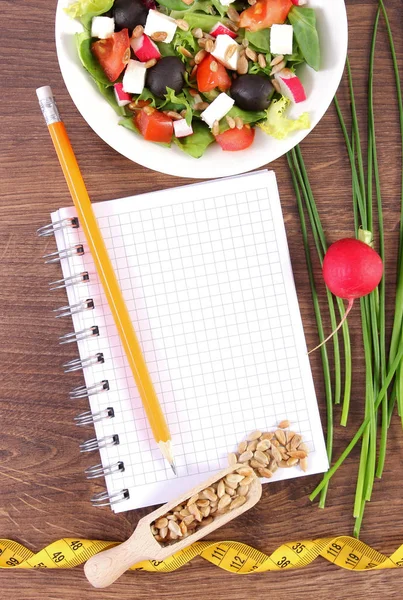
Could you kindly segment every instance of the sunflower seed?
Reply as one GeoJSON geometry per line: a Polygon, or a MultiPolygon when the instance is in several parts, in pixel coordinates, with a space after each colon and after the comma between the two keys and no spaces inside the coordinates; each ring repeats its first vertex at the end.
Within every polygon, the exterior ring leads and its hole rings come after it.
{"type": "Polygon", "coordinates": [[[308,470],[308,460],[307,458],[303,458],[302,460],[301,458],[299,465],[301,469],[305,472],[308,470]]]}
{"type": "Polygon", "coordinates": [[[269,460],[267,456],[262,451],[256,450],[254,453],[254,459],[263,464],[262,465],[262,466],[266,466],[269,462],[269,460]]]}
{"type": "Polygon", "coordinates": [[[182,0],[185,4],[189,6],[193,4],[194,2],[194,0],[182,0]]]}
{"type": "MultiPolygon", "coordinates": [[[[228,115],[225,117],[228,125],[229,125],[230,129],[234,129],[235,127],[235,120],[233,118],[228,115]]],[[[235,455],[236,457],[236,454],[235,455]]]]}
{"type": "Polygon", "coordinates": [[[224,59],[225,61],[229,61],[237,49],[237,45],[235,44],[231,44],[226,50],[224,55],[224,59]]]}
{"type": "Polygon", "coordinates": [[[258,461],[254,459],[253,459],[251,460],[250,461],[250,466],[254,468],[255,469],[260,468],[264,465],[258,461]]]}
{"type": "Polygon", "coordinates": [[[194,515],[191,515],[191,514],[183,518],[183,522],[185,523],[187,527],[192,523],[196,520],[195,519],[194,515]]]}
{"type": "Polygon", "coordinates": [[[240,56],[237,63],[237,70],[238,74],[246,74],[248,71],[248,62],[245,56],[240,56]]]}
{"type": "Polygon", "coordinates": [[[207,53],[205,50],[201,49],[201,50],[197,52],[194,58],[196,64],[200,64],[207,55],[207,53]]]}
{"type": "Polygon", "coordinates": [[[253,474],[253,470],[251,467],[245,466],[243,466],[238,469],[237,468],[237,473],[245,477],[253,474]]]}
{"type": "Polygon", "coordinates": [[[236,495],[236,492],[234,487],[227,485],[225,487],[225,494],[226,494],[232,497],[232,496],[236,495]]]}
{"type": "MultiPolygon", "coordinates": [[[[210,53],[214,51],[215,44],[212,39],[207,39],[204,47],[206,51],[210,53]]],[[[217,67],[216,71],[218,69],[218,65],[217,67]]],[[[210,67],[211,69],[211,64],[210,67]]],[[[215,62],[214,60],[213,62],[215,62]]],[[[212,68],[211,70],[213,70],[212,68]]]]}
{"type": "Polygon", "coordinates": [[[198,508],[202,507],[206,507],[210,505],[210,501],[207,499],[201,499],[196,501],[196,505],[198,508]]]}
{"type": "Polygon", "coordinates": [[[278,463],[279,465],[279,467],[284,468],[288,468],[292,465],[288,465],[287,462],[288,461],[282,460],[278,463]]]}
{"type": "Polygon", "coordinates": [[[283,60],[274,66],[271,71],[271,75],[273,75],[281,71],[286,66],[286,62],[283,60]]]}
{"type": "Polygon", "coordinates": [[[216,502],[218,499],[218,497],[214,491],[213,488],[206,488],[202,493],[202,494],[205,498],[211,502],[216,502]]]}
{"type": "Polygon", "coordinates": [[[180,513],[181,517],[185,517],[190,515],[189,509],[185,508],[180,511],[180,513]]]}
{"type": "Polygon", "coordinates": [[[214,136],[218,135],[220,130],[219,125],[219,121],[217,120],[214,121],[211,131],[214,136]]]}
{"type": "Polygon", "coordinates": [[[242,41],[242,46],[246,48],[249,44],[249,40],[246,38],[245,37],[242,41]]]}
{"type": "Polygon", "coordinates": [[[234,473],[229,473],[229,474],[225,476],[225,483],[231,486],[231,488],[234,483],[236,486],[245,478],[242,475],[234,473]]]}
{"type": "Polygon", "coordinates": [[[272,432],[265,432],[260,436],[260,440],[272,440],[274,436],[274,433],[272,432]]]}
{"type": "Polygon", "coordinates": [[[240,19],[240,16],[238,12],[231,6],[230,5],[227,11],[228,18],[235,23],[238,23],[240,19]]]}
{"type": "Polygon", "coordinates": [[[164,111],[164,113],[172,119],[175,120],[181,120],[182,118],[181,114],[174,111],[164,111]]]}
{"type": "Polygon", "coordinates": [[[203,517],[205,518],[209,516],[210,514],[211,509],[210,506],[206,506],[204,507],[200,507],[200,511],[203,517]]]}
{"type": "Polygon", "coordinates": [[[155,526],[157,529],[161,529],[167,527],[168,525],[168,521],[166,517],[161,517],[155,521],[155,526]]]}
{"type": "Polygon", "coordinates": [[[240,130],[244,127],[243,119],[242,121],[241,117],[237,116],[236,118],[235,116],[235,121],[236,127],[239,131],[240,130]]]}
{"type": "Polygon", "coordinates": [[[187,502],[187,506],[188,508],[193,504],[199,499],[199,495],[198,493],[189,498],[189,500],[187,502]]]}
{"type": "Polygon", "coordinates": [[[289,427],[290,425],[290,424],[289,420],[283,420],[278,424],[278,428],[281,429],[285,429],[289,427]]]}
{"type": "Polygon", "coordinates": [[[224,494],[220,499],[218,505],[218,510],[221,510],[226,507],[231,503],[231,496],[227,494],[224,494]]]}
{"type": "Polygon", "coordinates": [[[225,485],[223,480],[220,480],[217,487],[217,495],[219,499],[221,499],[225,493],[225,485]]]}
{"type": "Polygon", "coordinates": [[[245,55],[251,60],[254,62],[258,61],[257,60],[257,53],[249,47],[247,47],[245,51],[245,55]]]}
{"type": "Polygon", "coordinates": [[[261,437],[262,433],[261,431],[257,430],[255,430],[247,436],[247,441],[252,441],[257,440],[261,437]]]}
{"type": "MultiPolygon", "coordinates": [[[[274,66],[278,64],[283,61],[284,57],[281,53],[280,55],[275,56],[270,63],[270,66],[274,66]]],[[[280,425],[279,426],[280,428],[280,425]]]]}
{"type": "Polygon", "coordinates": [[[168,531],[168,527],[165,527],[159,530],[159,534],[162,539],[165,539],[167,537],[168,531]]]}
{"type": "Polygon", "coordinates": [[[135,39],[139,38],[143,35],[144,31],[144,29],[142,25],[137,25],[133,30],[132,34],[132,38],[135,39]]]}
{"type": "Polygon", "coordinates": [[[241,506],[246,502],[246,497],[241,495],[242,496],[237,496],[234,498],[229,506],[229,509],[230,511],[240,507],[241,506]]]}
{"type": "Polygon", "coordinates": [[[264,69],[267,65],[266,59],[264,55],[260,53],[258,55],[258,63],[261,68],[264,69]]]}
{"type": "Polygon", "coordinates": [[[196,103],[193,105],[193,109],[198,111],[202,111],[206,109],[209,105],[207,102],[198,102],[200,103],[196,103]]]}
{"type": "Polygon", "coordinates": [[[249,490],[249,486],[247,485],[240,485],[237,491],[239,497],[240,496],[247,496],[249,490]]]}
{"type": "Polygon", "coordinates": [[[270,462],[269,466],[269,470],[273,473],[275,473],[278,469],[278,464],[274,459],[270,462]]]}
{"type": "Polygon", "coordinates": [[[158,42],[164,42],[166,39],[168,34],[166,32],[162,32],[162,31],[160,32],[156,32],[154,33],[150,36],[153,41],[158,42]]]}
{"type": "Polygon", "coordinates": [[[252,474],[244,478],[241,483],[242,486],[249,486],[255,479],[255,475],[253,472],[252,474]]]}
{"type": "Polygon", "coordinates": [[[309,454],[309,448],[307,444],[303,443],[302,443],[298,445],[297,450],[299,450],[305,452],[307,454],[309,454]]]}
{"type": "Polygon", "coordinates": [[[265,439],[266,440],[259,441],[259,443],[257,445],[256,450],[263,452],[264,452],[269,449],[270,449],[271,445],[271,443],[269,440],[265,439]]]}
{"type": "Polygon", "coordinates": [[[198,45],[202,48],[205,48],[207,40],[205,38],[201,38],[196,41],[198,41],[198,45]]]}
{"type": "Polygon", "coordinates": [[[290,449],[295,451],[302,441],[302,437],[300,435],[296,434],[295,434],[291,440],[290,443],[290,449]]]}
{"type": "Polygon", "coordinates": [[[203,36],[203,32],[201,28],[196,28],[192,30],[192,35],[197,39],[201,39],[203,36]]]}
{"type": "Polygon", "coordinates": [[[202,519],[203,518],[196,504],[193,504],[189,506],[189,511],[190,511],[193,516],[194,514],[195,519],[200,522],[202,519]]]}
{"type": "Polygon", "coordinates": [[[238,454],[242,454],[246,451],[247,447],[247,441],[243,441],[239,443],[237,450],[238,454]]]}
{"type": "Polygon", "coordinates": [[[210,516],[208,518],[204,519],[203,520],[200,524],[200,526],[201,528],[206,527],[206,526],[211,524],[214,520],[214,518],[210,516]]]}
{"type": "Polygon", "coordinates": [[[253,455],[254,454],[250,451],[245,451],[239,456],[238,460],[241,464],[242,463],[246,462],[252,459],[253,455]]]}
{"type": "Polygon", "coordinates": [[[233,465],[237,464],[237,455],[234,453],[229,453],[228,456],[228,462],[229,466],[233,466],[233,465]]]}
{"type": "Polygon", "coordinates": [[[189,29],[189,25],[185,20],[181,19],[178,19],[175,21],[178,28],[184,31],[188,31],[189,29]]]}
{"type": "Polygon", "coordinates": [[[277,429],[275,432],[275,436],[282,446],[285,446],[287,442],[285,434],[281,429],[277,429]]]}
{"type": "Polygon", "coordinates": [[[287,465],[290,467],[295,466],[297,463],[298,465],[299,459],[297,458],[292,457],[287,460],[287,465]]]}
{"type": "Polygon", "coordinates": [[[180,537],[183,535],[181,530],[180,527],[177,522],[171,520],[168,524],[168,529],[172,532],[179,537],[180,537]]]}
{"type": "Polygon", "coordinates": [[[275,445],[272,445],[270,452],[274,460],[278,463],[282,460],[282,456],[280,452],[275,445]]]}
{"type": "Polygon", "coordinates": [[[291,451],[289,452],[289,456],[294,458],[303,459],[307,457],[307,453],[300,450],[295,450],[297,451],[291,451]]]}
{"type": "Polygon", "coordinates": [[[269,478],[271,478],[273,474],[268,468],[263,467],[258,469],[258,474],[259,472],[260,477],[269,478]]]}
{"type": "MultiPolygon", "coordinates": [[[[259,440],[255,440],[250,442],[249,442],[247,446],[247,451],[249,451],[253,452],[257,449],[258,441],[259,440]]],[[[236,119],[234,119],[235,127],[236,125],[236,119]]]]}

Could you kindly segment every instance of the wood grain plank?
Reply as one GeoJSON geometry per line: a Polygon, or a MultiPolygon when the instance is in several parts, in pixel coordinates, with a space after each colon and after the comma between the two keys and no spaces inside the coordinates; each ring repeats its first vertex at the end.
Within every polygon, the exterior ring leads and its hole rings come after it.
{"type": "MultiPolygon", "coordinates": [[[[74,349],[59,346],[56,339],[70,329],[71,323],[53,320],[51,310],[65,301],[64,293],[48,294],[47,281],[60,275],[58,269],[44,265],[41,256],[54,248],[52,241],[36,239],[35,229],[49,220],[49,212],[69,203],[68,192],[36,102],[35,88],[51,82],[92,198],[97,201],[186,184],[189,180],[152,172],[123,158],[96,137],[79,115],[64,86],[56,59],[53,29],[55,2],[26,0],[22,3],[2,0],[2,17],[10,25],[1,32],[0,65],[4,93],[1,106],[0,215],[0,368],[3,375],[0,390],[1,423],[0,454],[0,536],[18,540],[35,551],[61,536],[125,540],[148,508],[115,516],[108,510],[94,510],[87,502],[92,494],[103,489],[102,483],[88,482],[82,472],[95,458],[78,454],[78,443],[93,433],[74,427],[73,416],[87,407],[86,401],[67,402],[69,388],[81,382],[81,375],[64,376],[60,364],[75,355],[74,349]]],[[[46,572],[0,572],[0,587],[7,600],[72,600],[78,597],[129,600],[204,598],[253,600],[271,595],[279,600],[310,595],[313,600],[385,597],[401,598],[402,572],[386,571],[364,574],[347,572],[319,560],[306,570],[239,577],[229,575],[199,559],[170,575],[127,574],[105,593],[90,589],[81,569],[46,572]]],[[[308,495],[320,477],[312,477],[265,486],[263,498],[254,510],[212,535],[212,539],[241,540],[269,553],[285,540],[351,532],[354,481],[359,455],[356,449],[332,483],[325,512],[309,502],[308,495]]],[[[376,62],[377,70],[375,104],[387,247],[388,327],[392,325],[395,262],[398,234],[401,153],[391,65],[384,28],[381,24],[376,62]]],[[[302,145],[328,240],[352,234],[351,184],[347,158],[333,106],[302,145]]],[[[396,417],[390,430],[389,451],[384,477],[375,483],[373,499],[367,509],[361,537],[382,552],[392,552],[403,540],[401,521],[402,433],[396,417]]],[[[298,293],[308,345],[315,345],[316,336],[297,211],[284,157],[271,164],[277,174],[298,293]]],[[[376,6],[375,0],[347,0],[350,35],[349,53],[353,70],[361,127],[365,129],[368,48],[376,6]]],[[[335,454],[340,452],[362,419],[364,369],[358,307],[350,317],[354,362],[352,414],[348,428],[336,427],[335,454]]],[[[399,61],[403,65],[403,31],[401,27],[401,0],[387,0],[399,61]]],[[[310,357],[323,419],[325,402],[319,353],[310,357]]],[[[338,92],[347,120],[349,111],[345,81],[338,92]]],[[[324,289],[320,286],[320,300],[325,301],[324,289]]]]}

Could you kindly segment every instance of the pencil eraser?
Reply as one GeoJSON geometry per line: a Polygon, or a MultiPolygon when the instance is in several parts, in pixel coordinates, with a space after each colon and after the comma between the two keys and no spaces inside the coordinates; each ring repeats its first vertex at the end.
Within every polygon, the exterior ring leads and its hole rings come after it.
{"type": "Polygon", "coordinates": [[[52,90],[50,86],[43,86],[41,87],[36,89],[36,93],[39,101],[48,99],[49,98],[53,98],[53,95],[52,90]]]}

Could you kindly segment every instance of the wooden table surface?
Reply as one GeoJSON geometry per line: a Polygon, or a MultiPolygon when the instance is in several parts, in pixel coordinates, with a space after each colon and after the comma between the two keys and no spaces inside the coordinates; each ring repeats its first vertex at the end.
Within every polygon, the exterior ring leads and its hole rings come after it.
{"type": "MultiPolygon", "coordinates": [[[[36,551],[60,537],[82,537],[125,541],[146,509],[114,516],[109,509],[92,509],[88,498],[103,486],[85,479],[82,472],[95,458],[79,454],[78,445],[86,434],[74,425],[73,416],[86,408],[86,400],[70,402],[67,395],[72,385],[81,383],[81,375],[64,376],[60,364],[74,355],[74,349],[59,346],[56,338],[71,329],[71,323],[54,319],[51,310],[65,301],[64,293],[48,294],[47,282],[58,277],[59,268],[45,266],[41,257],[54,249],[54,242],[36,238],[35,229],[49,221],[49,212],[71,202],[37,102],[34,88],[51,82],[92,198],[96,201],[180,185],[189,181],[152,172],[121,157],[98,138],[80,117],[66,90],[59,71],[54,44],[54,1],[38,0],[3,0],[0,57],[3,91],[1,108],[0,291],[0,368],[2,375],[0,441],[0,537],[14,539],[36,551]]],[[[328,599],[401,597],[403,573],[395,570],[366,573],[347,572],[320,559],[304,570],[236,577],[197,559],[172,575],[126,574],[108,591],[93,590],[87,583],[81,567],[63,571],[1,571],[2,598],[31,600],[90,599],[168,599],[202,598],[254,600],[262,597],[328,599]]],[[[355,451],[333,480],[325,511],[310,502],[307,496],[321,477],[309,477],[266,485],[261,503],[253,510],[215,534],[212,538],[241,540],[269,553],[283,541],[353,532],[352,507],[359,451],[355,451]]],[[[302,147],[329,242],[353,233],[350,173],[333,105],[302,147]]],[[[401,154],[390,57],[382,24],[376,63],[376,110],[388,260],[388,326],[391,320],[398,227],[401,154]]],[[[401,496],[403,434],[396,415],[391,430],[384,479],[376,481],[372,502],[367,506],[361,538],[384,553],[392,552],[402,543],[401,496]]],[[[295,200],[284,157],[272,164],[278,178],[292,260],[308,345],[312,346],[317,340],[295,200]]],[[[350,55],[355,79],[359,115],[364,129],[368,54],[376,0],[348,0],[350,55]]],[[[335,427],[335,456],[341,451],[362,419],[364,366],[359,323],[359,310],[357,306],[350,317],[354,362],[354,373],[351,420],[347,429],[335,427]]],[[[387,0],[399,59],[403,66],[403,31],[401,27],[401,0],[387,0]]],[[[319,352],[310,357],[320,406],[325,419],[324,393],[319,352]]],[[[340,89],[340,99],[347,115],[348,109],[345,81],[340,89]]]]}

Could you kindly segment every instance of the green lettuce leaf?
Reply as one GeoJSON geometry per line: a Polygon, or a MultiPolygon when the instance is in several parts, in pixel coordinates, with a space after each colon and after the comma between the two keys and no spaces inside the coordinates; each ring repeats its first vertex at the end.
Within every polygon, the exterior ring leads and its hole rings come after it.
{"type": "Polygon", "coordinates": [[[200,158],[205,152],[208,146],[215,141],[215,139],[207,125],[198,121],[192,123],[193,130],[193,134],[183,138],[173,138],[174,143],[184,152],[195,158],[200,158]]]}
{"type": "Polygon", "coordinates": [[[245,29],[245,37],[249,42],[253,49],[259,52],[266,54],[270,54],[270,29],[263,29],[259,31],[251,32],[245,29]]]}
{"type": "Polygon", "coordinates": [[[198,12],[205,13],[210,15],[214,15],[214,10],[212,4],[209,0],[197,0],[190,5],[179,11],[173,11],[170,15],[171,17],[176,19],[179,18],[183,18],[185,14],[189,14],[194,12],[198,12]]]}
{"type": "Polygon", "coordinates": [[[100,15],[110,10],[113,6],[114,0],[77,0],[64,9],[67,14],[71,17],[80,20],[86,29],[90,29],[91,22],[93,17],[100,15]]]}
{"type": "Polygon", "coordinates": [[[102,84],[106,87],[113,86],[113,83],[110,82],[96,58],[93,55],[91,51],[91,39],[86,31],[82,33],[76,34],[75,39],[79,57],[82,64],[96,82],[102,84]]]}
{"type": "Polygon", "coordinates": [[[155,96],[154,96],[151,91],[150,91],[146,88],[144,88],[141,94],[136,97],[136,102],[137,100],[146,101],[150,101],[150,106],[154,107],[155,108],[156,107],[158,102],[162,101],[155,96]]]}
{"type": "Polygon", "coordinates": [[[188,6],[181,0],[158,0],[158,4],[164,6],[170,10],[173,11],[182,11],[187,10],[188,6]]]}
{"type": "Polygon", "coordinates": [[[103,84],[96,80],[95,82],[100,92],[115,111],[119,116],[124,116],[128,114],[128,112],[124,107],[120,107],[117,102],[115,97],[114,90],[112,86],[107,86],[103,84]]]}
{"type": "Polygon", "coordinates": [[[172,43],[156,42],[157,45],[162,57],[171,56],[175,56],[177,55],[174,47],[172,43]]]}
{"type": "Polygon", "coordinates": [[[284,114],[291,101],[283,96],[278,100],[273,100],[266,112],[267,117],[265,121],[256,125],[270,136],[280,140],[286,138],[291,133],[298,130],[309,129],[310,123],[309,114],[305,112],[296,119],[295,120],[287,118],[284,114]]]}
{"type": "Polygon", "coordinates": [[[192,121],[193,113],[191,106],[191,100],[192,98],[186,89],[179,93],[180,94],[175,94],[174,90],[168,87],[167,89],[167,93],[165,96],[165,101],[158,107],[167,110],[172,110],[179,113],[183,110],[186,109],[186,114],[185,118],[188,125],[190,125],[192,121]]]}
{"type": "Polygon", "coordinates": [[[294,35],[298,43],[299,48],[307,64],[317,71],[319,71],[321,59],[319,39],[316,27],[316,14],[314,9],[293,6],[288,15],[288,18],[293,28],[294,35]]]}
{"type": "MultiPolygon", "coordinates": [[[[229,116],[233,118],[240,117],[244,124],[254,124],[265,119],[267,115],[265,111],[247,111],[243,110],[236,106],[233,106],[226,116],[229,116]]],[[[220,134],[230,128],[224,116],[224,118],[220,122],[220,134]]]]}
{"type": "Polygon", "coordinates": [[[189,25],[191,29],[197,28],[201,28],[203,31],[208,32],[211,30],[216,23],[221,22],[224,24],[228,25],[229,21],[227,18],[223,18],[219,15],[212,15],[196,12],[192,12],[188,11],[183,13],[172,13],[171,15],[176,19],[180,18],[185,20],[189,25]]]}
{"type": "Polygon", "coordinates": [[[193,55],[197,53],[199,49],[196,38],[192,35],[191,31],[184,31],[178,28],[172,41],[172,44],[175,51],[175,55],[178,55],[184,63],[189,62],[189,58],[185,57],[178,49],[181,45],[193,55]]]}

